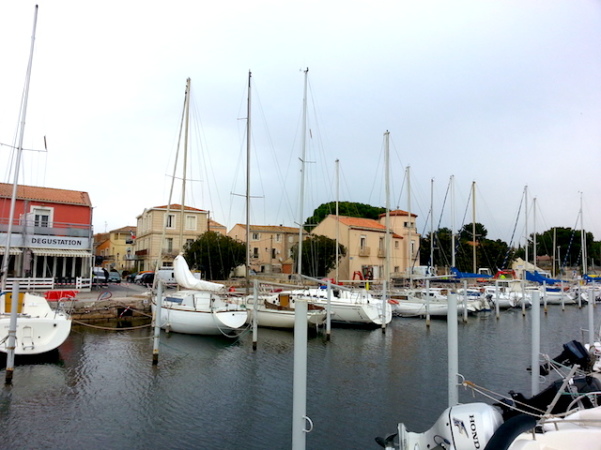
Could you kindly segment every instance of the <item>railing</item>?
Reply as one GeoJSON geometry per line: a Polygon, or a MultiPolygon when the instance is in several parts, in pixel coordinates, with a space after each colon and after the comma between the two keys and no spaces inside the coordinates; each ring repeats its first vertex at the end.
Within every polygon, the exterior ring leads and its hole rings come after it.
{"type": "MultiPolygon", "coordinates": [[[[92,225],[70,223],[54,222],[52,223],[53,227],[43,226],[35,226],[33,222],[25,223],[19,219],[14,219],[13,224],[12,232],[16,234],[42,235],[55,236],[82,237],[87,238],[91,237],[92,231],[92,225]]],[[[0,218],[0,233],[7,233],[9,222],[7,218],[0,218]]]]}
{"type": "Polygon", "coordinates": [[[21,290],[35,291],[38,290],[51,290],[61,286],[61,288],[70,287],[82,291],[90,290],[92,286],[92,282],[90,278],[75,277],[73,278],[30,278],[7,278],[6,283],[6,290],[11,292],[14,282],[18,282],[21,290]]]}
{"type": "Polygon", "coordinates": [[[384,249],[378,249],[378,255],[376,255],[380,258],[385,258],[386,256],[386,250],[384,249]]]}
{"type": "Polygon", "coordinates": [[[361,257],[365,257],[370,256],[370,247],[363,247],[359,249],[359,256],[361,257]]]}

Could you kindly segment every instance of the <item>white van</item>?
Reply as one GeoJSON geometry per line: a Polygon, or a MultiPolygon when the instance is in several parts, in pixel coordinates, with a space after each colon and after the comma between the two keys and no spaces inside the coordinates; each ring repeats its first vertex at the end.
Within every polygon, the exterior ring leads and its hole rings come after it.
{"type": "Polygon", "coordinates": [[[176,285],[176,281],[174,277],[174,272],[173,268],[168,267],[165,267],[160,269],[157,271],[159,279],[165,284],[170,285],[176,285]]]}

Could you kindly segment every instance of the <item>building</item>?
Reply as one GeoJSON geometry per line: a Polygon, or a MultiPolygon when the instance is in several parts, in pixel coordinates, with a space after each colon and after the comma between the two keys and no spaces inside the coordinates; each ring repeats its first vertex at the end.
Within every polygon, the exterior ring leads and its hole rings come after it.
{"type": "Polygon", "coordinates": [[[194,241],[209,229],[209,211],[175,204],[146,209],[137,218],[137,230],[135,242],[135,266],[137,271],[154,270],[160,256],[162,267],[171,267],[176,256],[185,249],[185,245],[194,241]]]}
{"type": "MultiPolygon", "coordinates": [[[[8,277],[43,278],[51,278],[62,284],[74,284],[77,277],[90,278],[93,257],[92,248],[93,244],[92,211],[91,201],[87,192],[50,188],[18,185],[10,242],[10,257],[7,273],[8,277]]],[[[13,188],[12,184],[0,183],[0,257],[4,263],[8,233],[12,192],[13,188]]]]}
{"type": "MultiPolygon", "coordinates": [[[[250,258],[250,269],[262,273],[292,273],[293,269],[292,256],[292,247],[298,243],[299,229],[294,227],[259,225],[250,225],[250,240],[249,244],[250,258]]],[[[246,224],[235,224],[228,233],[228,236],[240,242],[246,243],[246,224]]]]}
{"type": "Polygon", "coordinates": [[[216,232],[224,236],[227,236],[227,227],[217,222],[212,219],[209,219],[209,224],[208,226],[210,231],[216,232]]]}
{"type": "MultiPolygon", "coordinates": [[[[338,280],[366,279],[381,280],[385,279],[386,255],[386,237],[385,214],[381,214],[378,220],[363,218],[329,215],[313,229],[312,234],[325,236],[331,239],[337,239],[346,248],[346,255],[342,256],[338,267],[338,280]]],[[[416,215],[399,210],[389,212],[390,226],[390,251],[389,264],[391,277],[397,277],[406,273],[408,267],[412,267],[418,251],[420,235],[416,232],[415,225],[416,215]]],[[[333,278],[337,277],[335,268],[328,276],[333,278]]]]}
{"type": "Polygon", "coordinates": [[[127,226],[105,233],[94,235],[95,247],[95,253],[97,260],[97,264],[108,270],[116,270],[120,272],[125,270],[130,272],[134,270],[135,260],[135,250],[134,245],[136,234],[136,227],[132,226],[127,226]]]}

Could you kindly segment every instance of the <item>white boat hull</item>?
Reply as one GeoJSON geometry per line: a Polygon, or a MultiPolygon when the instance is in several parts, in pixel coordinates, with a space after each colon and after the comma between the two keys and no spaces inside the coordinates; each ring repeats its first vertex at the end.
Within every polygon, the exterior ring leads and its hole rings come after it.
{"type": "MultiPolygon", "coordinates": [[[[17,317],[15,355],[40,355],[55,350],[64,343],[70,333],[72,321],[68,314],[52,310],[44,297],[26,293],[23,297],[21,310],[17,317]]],[[[0,345],[0,352],[7,353],[8,338],[3,339],[8,336],[10,325],[10,312],[0,315],[0,334],[3,341],[0,345]]],[[[1,300],[4,307],[6,297],[2,296],[1,300]]]]}
{"type": "MultiPolygon", "coordinates": [[[[259,308],[256,312],[258,326],[263,327],[287,329],[294,329],[295,323],[295,311],[276,311],[259,308]]],[[[323,324],[326,318],[326,314],[325,311],[315,312],[309,311],[307,314],[307,326],[317,326],[323,324]]],[[[249,324],[254,320],[255,311],[250,304],[249,307],[249,324]]]]}
{"type": "MultiPolygon", "coordinates": [[[[245,326],[248,316],[247,310],[231,302],[226,301],[219,295],[205,291],[188,291],[175,292],[164,296],[161,304],[159,321],[160,327],[166,330],[179,333],[202,335],[229,335],[245,326]]],[[[154,312],[156,312],[156,298],[152,306],[154,312]]]]}
{"type": "MultiPolygon", "coordinates": [[[[367,326],[373,326],[375,327],[390,323],[392,319],[392,309],[390,304],[374,297],[370,294],[366,292],[351,292],[344,290],[340,290],[336,295],[332,295],[330,302],[331,323],[336,323],[344,325],[367,326]]],[[[305,298],[315,304],[327,308],[328,302],[326,289],[308,289],[301,291],[295,291],[295,294],[305,298]]]]}

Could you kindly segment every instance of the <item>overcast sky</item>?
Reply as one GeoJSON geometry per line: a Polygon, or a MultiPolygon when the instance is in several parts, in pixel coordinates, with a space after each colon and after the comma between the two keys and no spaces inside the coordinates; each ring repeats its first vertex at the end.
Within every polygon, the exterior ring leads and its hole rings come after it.
{"type": "MultiPolygon", "coordinates": [[[[25,152],[19,181],[24,184],[88,191],[94,208],[94,226],[97,233],[133,224],[144,209],[168,203],[187,77],[191,77],[190,156],[186,201],[188,205],[211,211],[212,218],[228,227],[245,222],[247,72],[252,71],[251,94],[251,224],[295,226],[299,221],[300,166],[304,69],[308,68],[308,136],[306,144],[306,184],[303,220],[321,203],[336,200],[336,158],[339,162],[339,200],[385,206],[384,131],[390,131],[390,206],[417,213],[420,233],[430,232],[429,211],[433,204],[434,226],[459,227],[472,221],[471,186],[476,185],[476,219],[488,229],[490,237],[518,244],[526,231],[543,231],[556,226],[578,228],[581,201],[585,228],[601,240],[601,2],[592,0],[488,1],[289,1],[93,1],[40,0],[24,148],[42,150],[46,135],[48,152],[25,152]],[[526,185],[528,194],[528,225],[522,205],[526,185]],[[447,192],[453,175],[455,200],[447,192]]],[[[7,166],[17,137],[20,102],[31,41],[35,2],[6,0],[0,4],[0,151],[3,182],[13,182],[7,166]]],[[[178,180],[173,201],[182,201],[178,180]]]]}

